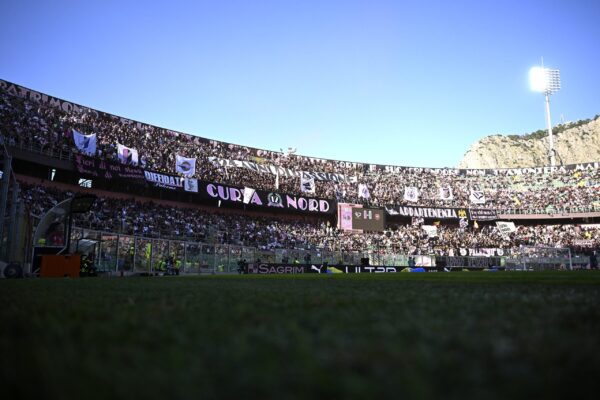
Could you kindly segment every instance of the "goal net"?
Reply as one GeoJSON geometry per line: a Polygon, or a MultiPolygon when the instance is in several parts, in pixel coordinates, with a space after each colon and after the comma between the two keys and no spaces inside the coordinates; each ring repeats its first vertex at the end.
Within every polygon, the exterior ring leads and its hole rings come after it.
{"type": "Polygon", "coordinates": [[[506,270],[513,270],[536,271],[541,270],[572,270],[573,266],[570,248],[537,247],[531,246],[522,246],[511,250],[510,254],[506,259],[506,270]]]}

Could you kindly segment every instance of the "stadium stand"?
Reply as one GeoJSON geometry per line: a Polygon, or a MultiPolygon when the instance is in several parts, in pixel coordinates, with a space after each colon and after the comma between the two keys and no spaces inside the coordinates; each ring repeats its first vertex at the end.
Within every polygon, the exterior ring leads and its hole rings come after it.
{"type": "Polygon", "coordinates": [[[253,148],[211,140],[137,122],[81,106],[0,80],[0,138],[14,158],[13,167],[21,184],[21,195],[29,217],[35,218],[75,192],[95,193],[99,198],[91,212],[75,218],[77,228],[140,237],[250,247],[266,251],[281,249],[324,252],[384,253],[388,254],[453,256],[480,248],[505,254],[520,246],[567,247],[576,252],[589,252],[598,247],[600,230],[593,222],[600,214],[600,167],[598,163],[517,169],[471,170],[389,166],[322,159],[253,148]],[[336,204],[352,203],[386,210],[386,224],[383,231],[358,233],[339,229],[336,219],[336,204]],[[495,221],[515,219],[520,223],[507,231],[495,221]]]}

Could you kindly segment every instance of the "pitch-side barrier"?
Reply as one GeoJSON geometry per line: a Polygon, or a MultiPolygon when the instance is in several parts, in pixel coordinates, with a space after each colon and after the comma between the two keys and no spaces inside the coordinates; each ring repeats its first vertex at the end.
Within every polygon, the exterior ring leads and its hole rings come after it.
{"type": "Polygon", "coordinates": [[[319,265],[313,264],[308,265],[288,264],[280,264],[257,263],[248,265],[244,270],[240,270],[240,273],[253,274],[346,274],[373,273],[389,273],[412,272],[434,272],[471,271],[500,271],[506,268],[497,266],[489,266],[465,267],[467,266],[453,267],[434,266],[420,267],[386,266],[354,265],[329,265],[323,264],[319,265]]]}

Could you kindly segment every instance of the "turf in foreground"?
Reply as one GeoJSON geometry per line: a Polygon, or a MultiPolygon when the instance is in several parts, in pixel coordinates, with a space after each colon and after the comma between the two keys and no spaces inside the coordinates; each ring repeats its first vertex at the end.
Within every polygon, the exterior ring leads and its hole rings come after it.
{"type": "Polygon", "coordinates": [[[600,273],[478,273],[306,276],[214,276],[187,278],[48,279],[0,281],[0,391],[11,399],[26,398],[64,399],[128,398],[161,399],[168,398],[396,398],[408,396],[422,398],[595,398],[599,388],[596,378],[600,372],[600,273]]]}

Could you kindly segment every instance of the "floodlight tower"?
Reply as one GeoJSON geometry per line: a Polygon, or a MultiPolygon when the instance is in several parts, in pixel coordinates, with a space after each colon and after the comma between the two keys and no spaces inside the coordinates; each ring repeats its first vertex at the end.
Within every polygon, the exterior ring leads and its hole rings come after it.
{"type": "Polygon", "coordinates": [[[542,63],[542,67],[534,67],[530,69],[530,84],[533,91],[544,93],[545,97],[546,121],[549,138],[550,156],[550,162],[552,167],[556,165],[555,153],[550,114],[550,107],[549,96],[554,93],[560,90],[560,74],[558,69],[552,69],[544,68],[542,63]]]}

